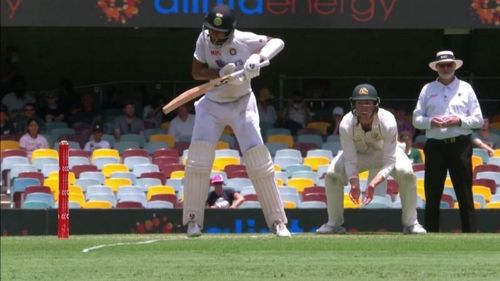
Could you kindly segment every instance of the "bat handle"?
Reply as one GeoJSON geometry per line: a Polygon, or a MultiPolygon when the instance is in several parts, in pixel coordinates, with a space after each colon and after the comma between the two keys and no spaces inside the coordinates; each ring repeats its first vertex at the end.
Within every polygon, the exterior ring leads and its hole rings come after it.
{"type": "MultiPolygon", "coordinates": [[[[231,76],[229,77],[235,78],[239,77],[244,74],[244,69],[240,69],[242,70],[239,70],[228,75],[231,76]]],[[[260,63],[260,67],[264,67],[270,65],[270,61],[269,60],[265,60],[260,63]]]]}

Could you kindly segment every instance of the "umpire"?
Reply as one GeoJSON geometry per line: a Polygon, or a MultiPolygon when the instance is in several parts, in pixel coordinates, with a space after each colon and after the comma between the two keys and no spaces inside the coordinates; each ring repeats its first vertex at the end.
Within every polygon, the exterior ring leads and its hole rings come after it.
{"type": "Polygon", "coordinates": [[[424,147],[425,157],[425,194],[426,198],[425,217],[426,229],[430,232],[439,232],[439,221],[440,202],[448,170],[450,175],[459,205],[462,228],[462,232],[476,232],[474,205],[472,190],[472,167],[471,158],[472,154],[471,129],[481,128],[483,121],[482,113],[475,93],[470,84],[458,79],[455,75],[455,71],[462,66],[463,61],[455,58],[452,51],[441,51],[436,54],[436,59],[429,63],[429,67],[438,73],[438,78],[424,86],[420,93],[416,107],[413,113],[413,124],[415,128],[425,130],[427,139],[424,147]]]}

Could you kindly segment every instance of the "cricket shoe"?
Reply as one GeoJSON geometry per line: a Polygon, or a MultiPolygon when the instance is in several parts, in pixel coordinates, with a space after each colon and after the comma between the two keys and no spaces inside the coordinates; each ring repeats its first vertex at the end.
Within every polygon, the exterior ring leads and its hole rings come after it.
{"type": "Polygon", "coordinates": [[[291,234],[284,223],[281,221],[279,220],[275,222],[272,227],[272,232],[278,237],[291,237],[291,234]]]}
{"type": "Polygon", "coordinates": [[[346,229],[342,226],[332,225],[328,223],[326,223],[316,230],[317,235],[318,234],[344,234],[346,233],[346,229]]]}
{"type": "Polygon", "coordinates": [[[201,236],[202,233],[201,228],[196,222],[193,221],[188,223],[187,232],[187,236],[190,237],[197,237],[201,236]]]}
{"type": "Polygon", "coordinates": [[[418,223],[415,223],[415,224],[408,226],[407,226],[403,228],[403,233],[406,234],[426,234],[427,232],[423,226],[418,223]]]}

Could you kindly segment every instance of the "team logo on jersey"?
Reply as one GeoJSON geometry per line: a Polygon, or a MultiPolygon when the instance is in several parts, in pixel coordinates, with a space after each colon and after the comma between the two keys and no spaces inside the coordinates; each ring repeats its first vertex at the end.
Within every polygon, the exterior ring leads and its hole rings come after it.
{"type": "Polygon", "coordinates": [[[237,54],[237,50],[235,48],[231,48],[229,51],[230,55],[234,56],[235,55],[237,54]]]}
{"type": "Polygon", "coordinates": [[[368,91],[369,92],[367,88],[363,87],[359,89],[358,94],[361,95],[368,95],[368,91]]]}
{"type": "Polygon", "coordinates": [[[220,55],[220,51],[217,49],[211,49],[210,52],[212,56],[218,56],[220,55]]]}

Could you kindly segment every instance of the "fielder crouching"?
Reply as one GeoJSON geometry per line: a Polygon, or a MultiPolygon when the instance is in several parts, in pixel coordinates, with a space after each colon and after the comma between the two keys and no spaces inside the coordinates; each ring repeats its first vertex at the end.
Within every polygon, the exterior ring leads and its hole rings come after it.
{"type": "Polygon", "coordinates": [[[215,154],[215,145],[227,124],[232,128],[239,143],[248,174],[257,192],[268,227],[279,237],[291,237],[290,233],[286,227],[287,219],[275,180],[274,167],[270,154],[261,137],[256,100],[251,87],[250,80],[260,75],[260,63],[272,59],[285,47],[282,40],[235,29],[235,20],[227,5],[217,5],[206,15],[201,32],[197,40],[192,65],[192,75],[197,80],[210,80],[228,75],[236,70],[244,69],[244,76],[233,80],[222,86],[209,91],[195,103],[195,123],[185,171],[183,223],[187,226],[187,236],[194,237],[201,235],[203,229],[205,204],[209,188],[209,178],[215,154]]]}
{"type": "Polygon", "coordinates": [[[339,130],[341,145],[343,150],[334,158],[328,168],[325,181],[328,206],[328,222],[322,225],[316,232],[320,234],[335,233],[345,233],[343,200],[344,196],[344,185],[349,183],[351,187],[349,196],[353,202],[359,204],[361,191],[358,173],[369,170],[378,170],[376,176],[371,180],[366,188],[366,194],[362,204],[369,204],[373,198],[375,188],[390,175],[398,182],[402,205],[402,214],[403,234],[422,234],[427,232],[419,223],[417,219],[416,202],[416,178],[413,171],[411,162],[397,142],[397,124],[394,116],[389,111],[379,108],[380,99],[375,88],[369,84],[361,84],[356,86],[350,99],[352,111],[345,115],[341,121],[339,130]]]}

